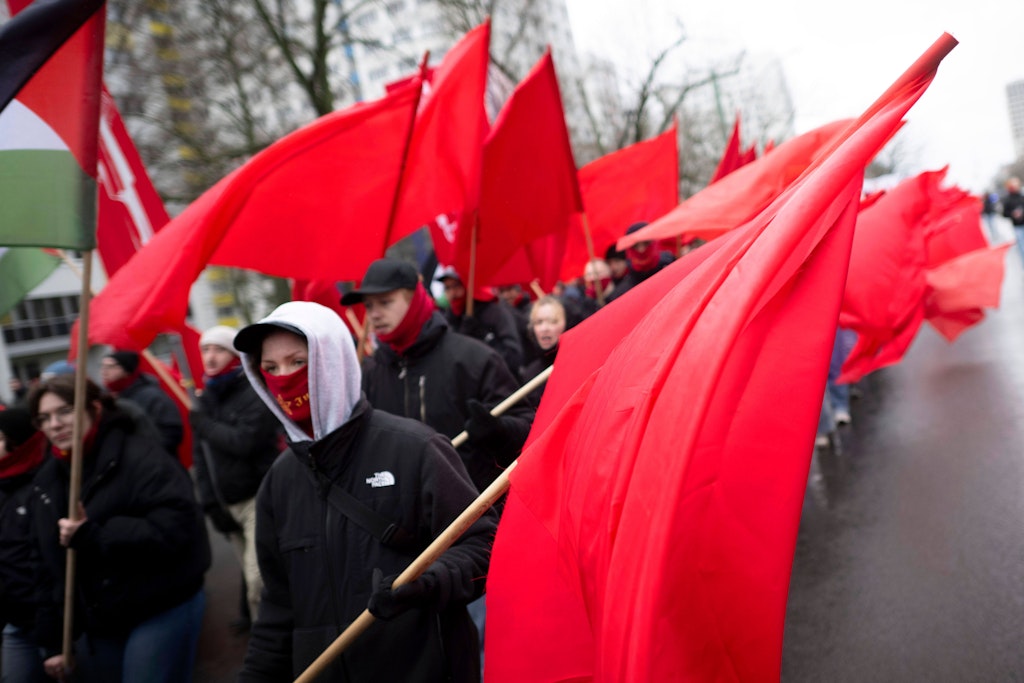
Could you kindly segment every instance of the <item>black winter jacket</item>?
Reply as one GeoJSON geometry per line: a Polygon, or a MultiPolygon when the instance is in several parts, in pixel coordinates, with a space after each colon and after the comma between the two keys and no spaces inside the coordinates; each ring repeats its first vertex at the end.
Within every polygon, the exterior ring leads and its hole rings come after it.
{"type": "MultiPolygon", "coordinates": [[[[104,635],[124,635],[141,622],[183,602],[201,588],[211,557],[204,518],[195,500],[191,480],[181,464],[167,456],[159,445],[137,433],[135,421],[117,410],[108,410],[102,417],[93,446],[84,458],[81,497],[87,519],[71,538],[71,547],[77,551],[75,630],[104,635]]],[[[52,653],[60,650],[66,552],[59,543],[58,520],[68,515],[69,462],[51,459],[42,466],[35,479],[30,512],[41,560],[41,575],[48,604],[41,612],[36,632],[37,641],[52,653]]]]}
{"type": "Polygon", "coordinates": [[[240,368],[234,374],[219,383],[211,383],[199,399],[189,417],[193,432],[193,468],[197,484],[200,502],[204,507],[218,503],[232,504],[254,498],[264,476],[281,450],[279,422],[256,393],[240,368]]]}
{"type": "MultiPolygon", "coordinates": [[[[31,631],[38,605],[38,557],[33,544],[28,506],[31,496],[33,478],[42,465],[40,465],[24,473],[0,480],[0,625],[12,624],[26,631],[31,631]]],[[[43,442],[39,442],[39,447],[43,448],[43,442]]]]}
{"type": "MultiPolygon", "coordinates": [[[[383,343],[363,365],[363,389],[374,408],[420,421],[451,439],[462,432],[469,416],[467,402],[473,398],[491,409],[517,390],[520,385],[496,352],[479,341],[452,332],[440,314],[436,311],[424,325],[416,341],[401,357],[383,343]]],[[[535,409],[527,402],[520,402],[500,418],[507,435],[498,443],[474,445],[471,441],[460,447],[459,452],[473,481],[480,490],[486,488],[517,456],[529,432],[535,409]]]]}
{"type": "MultiPolygon", "coordinates": [[[[366,608],[371,592],[373,568],[378,568],[387,576],[400,573],[477,495],[448,441],[423,425],[375,410],[362,398],[349,421],[317,442],[295,444],[274,463],[257,496],[257,550],[264,591],[239,683],[290,681],[297,676],[366,608]],[[389,547],[348,518],[327,499],[332,482],[384,518],[404,528],[416,541],[407,548],[389,547]]],[[[445,582],[449,600],[435,609],[414,609],[390,621],[373,623],[333,664],[321,681],[401,682],[479,681],[479,649],[476,631],[463,606],[482,593],[497,518],[489,511],[428,569],[445,582]]]]}
{"type": "Polygon", "coordinates": [[[474,316],[461,315],[457,316],[449,309],[444,312],[445,319],[451,328],[461,334],[480,340],[496,351],[513,374],[517,373],[524,361],[524,351],[516,317],[511,308],[504,300],[483,301],[474,299],[474,316]]]}
{"type": "Polygon", "coordinates": [[[140,375],[130,386],[118,393],[118,398],[130,400],[137,405],[156,427],[162,436],[161,444],[166,452],[176,457],[183,437],[183,424],[181,415],[175,402],[165,393],[156,380],[147,375],[140,375]]]}

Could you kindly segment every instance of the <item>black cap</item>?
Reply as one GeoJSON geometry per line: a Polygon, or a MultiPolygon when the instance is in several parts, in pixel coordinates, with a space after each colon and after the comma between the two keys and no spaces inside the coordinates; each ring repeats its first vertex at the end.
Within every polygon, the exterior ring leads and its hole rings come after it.
{"type": "MultiPolygon", "coordinates": [[[[409,289],[415,289],[419,281],[419,276],[414,266],[405,261],[392,258],[383,258],[372,262],[369,266],[359,288],[344,294],[339,302],[343,305],[348,306],[362,302],[364,295],[382,293],[404,288],[409,289]]],[[[236,348],[238,343],[236,336],[236,348]]]]}
{"type": "Polygon", "coordinates": [[[640,221],[632,224],[628,227],[625,234],[628,235],[632,234],[640,230],[648,225],[648,223],[644,221],[640,221]]]}
{"type": "Polygon", "coordinates": [[[462,278],[453,266],[445,266],[435,278],[436,281],[441,282],[447,279],[453,279],[462,282],[462,278]]]}
{"type": "Polygon", "coordinates": [[[140,360],[139,354],[135,351],[123,350],[119,350],[106,354],[106,357],[113,359],[123,370],[129,374],[134,373],[138,368],[140,360]]]}
{"type": "Polygon", "coordinates": [[[241,352],[252,355],[260,355],[263,340],[273,332],[284,330],[305,338],[305,334],[298,328],[290,324],[282,322],[259,322],[242,328],[236,335],[233,342],[235,349],[241,352]]]}

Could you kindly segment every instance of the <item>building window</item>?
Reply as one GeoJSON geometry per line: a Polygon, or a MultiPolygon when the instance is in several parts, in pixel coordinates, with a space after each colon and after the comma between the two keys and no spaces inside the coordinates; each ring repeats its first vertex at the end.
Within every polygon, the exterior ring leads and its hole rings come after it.
{"type": "Polygon", "coordinates": [[[78,298],[74,296],[64,296],[25,300],[17,305],[5,318],[3,326],[4,340],[9,344],[66,336],[70,333],[71,327],[78,316],[78,298]]]}

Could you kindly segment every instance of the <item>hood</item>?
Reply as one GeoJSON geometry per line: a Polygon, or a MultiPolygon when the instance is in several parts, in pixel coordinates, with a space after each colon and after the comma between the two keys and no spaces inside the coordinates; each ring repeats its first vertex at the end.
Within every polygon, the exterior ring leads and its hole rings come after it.
{"type": "MultiPolygon", "coordinates": [[[[353,341],[347,328],[336,313],[324,306],[313,302],[294,301],[283,304],[256,324],[262,326],[271,325],[280,326],[291,331],[298,330],[305,336],[308,344],[308,366],[311,415],[315,441],[332,432],[348,420],[361,395],[361,370],[353,341]]],[[[242,364],[247,377],[259,396],[283,425],[290,442],[310,441],[310,437],[285,415],[275,399],[267,390],[260,371],[258,355],[241,352],[242,364]]]]}

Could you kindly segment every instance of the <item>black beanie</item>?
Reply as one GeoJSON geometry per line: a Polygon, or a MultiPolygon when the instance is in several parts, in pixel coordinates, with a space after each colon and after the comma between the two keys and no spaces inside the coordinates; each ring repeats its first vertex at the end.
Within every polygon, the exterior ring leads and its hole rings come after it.
{"type": "Polygon", "coordinates": [[[107,357],[111,358],[116,362],[129,374],[134,374],[139,365],[139,354],[135,351],[119,350],[107,354],[107,357]]]}
{"type": "Polygon", "coordinates": [[[21,445],[32,437],[36,431],[28,411],[21,408],[11,408],[4,410],[0,410],[0,431],[4,434],[6,443],[5,448],[9,452],[21,445]]]}

